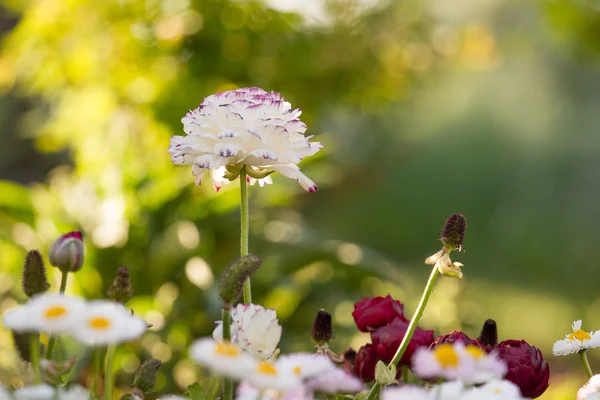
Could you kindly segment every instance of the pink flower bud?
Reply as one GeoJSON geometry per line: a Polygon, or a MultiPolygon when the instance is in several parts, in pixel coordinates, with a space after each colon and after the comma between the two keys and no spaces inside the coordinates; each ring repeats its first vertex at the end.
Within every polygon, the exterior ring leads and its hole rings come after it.
{"type": "Polygon", "coordinates": [[[63,235],[56,240],[50,248],[49,255],[50,263],[64,272],[73,272],[77,271],[82,267],[84,259],[84,246],[82,233],[79,231],[75,231],[63,235]]]}

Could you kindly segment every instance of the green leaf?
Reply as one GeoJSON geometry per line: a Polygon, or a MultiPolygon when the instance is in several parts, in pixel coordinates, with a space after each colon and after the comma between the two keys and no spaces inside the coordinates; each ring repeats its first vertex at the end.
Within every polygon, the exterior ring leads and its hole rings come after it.
{"type": "Polygon", "coordinates": [[[187,387],[187,391],[184,394],[184,396],[189,398],[192,400],[208,400],[205,395],[203,389],[198,382],[195,382],[187,387]]]}

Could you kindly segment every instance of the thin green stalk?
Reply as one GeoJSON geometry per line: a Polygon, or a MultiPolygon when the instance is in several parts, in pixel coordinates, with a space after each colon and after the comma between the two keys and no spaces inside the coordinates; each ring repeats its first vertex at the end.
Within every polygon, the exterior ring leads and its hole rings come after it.
{"type": "Polygon", "coordinates": [[[31,362],[34,376],[34,383],[38,384],[42,382],[40,368],[40,361],[39,334],[29,334],[31,362]]]}
{"type": "Polygon", "coordinates": [[[92,371],[92,377],[93,381],[90,389],[90,393],[93,399],[96,399],[98,396],[98,387],[102,380],[101,374],[102,370],[101,368],[102,360],[102,348],[94,348],[92,351],[92,363],[91,367],[92,371]]]}
{"type": "MultiPolygon", "coordinates": [[[[249,254],[249,216],[248,193],[247,174],[245,168],[242,168],[240,175],[241,208],[241,222],[240,249],[241,256],[245,256],[249,254]]],[[[252,303],[251,283],[248,277],[244,283],[243,292],[243,300],[244,304],[248,304],[252,303]]]]}
{"type": "MultiPolygon", "coordinates": [[[[439,272],[436,266],[434,266],[431,273],[418,306],[416,312],[411,321],[404,337],[390,364],[397,365],[407,348],[413,335],[418,323],[421,318],[430,296],[436,279],[439,272]]],[[[380,389],[380,385],[376,383],[372,388],[367,397],[366,400],[373,400],[380,389]]]]}
{"type": "MultiPolygon", "coordinates": [[[[48,345],[46,351],[46,359],[51,360],[54,348],[55,347],[56,337],[52,336],[50,336],[48,341],[48,345]]],[[[61,282],[59,292],[60,294],[64,294],[66,288],[68,275],[68,271],[62,271],[61,282]]]]}
{"type": "MultiPolygon", "coordinates": [[[[222,310],[222,319],[223,337],[223,341],[230,341],[231,337],[231,331],[230,333],[231,325],[231,319],[230,310],[224,307],[222,310]]],[[[223,400],[233,400],[233,383],[230,379],[224,378],[223,381],[223,400]]]]}
{"type": "Polygon", "coordinates": [[[105,361],[105,381],[104,400],[112,400],[113,389],[114,383],[113,362],[113,358],[116,350],[116,345],[110,345],[107,351],[105,361]]]}
{"type": "Polygon", "coordinates": [[[587,357],[586,350],[583,350],[578,353],[580,357],[584,367],[587,373],[589,378],[590,378],[593,376],[593,372],[592,371],[587,357]]]}
{"type": "Polygon", "coordinates": [[[409,370],[408,366],[404,365],[402,367],[402,379],[403,383],[408,384],[409,376],[409,370]]]}

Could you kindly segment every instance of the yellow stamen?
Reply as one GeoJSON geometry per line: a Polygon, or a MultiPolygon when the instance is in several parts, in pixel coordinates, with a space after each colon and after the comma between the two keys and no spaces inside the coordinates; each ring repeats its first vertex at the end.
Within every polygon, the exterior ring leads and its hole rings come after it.
{"type": "Polygon", "coordinates": [[[223,356],[230,357],[234,357],[238,356],[240,352],[238,348],[231,343],[229,342],[224,342],[222,343],[218,343],[215,348],[215,353],[217,353],[223,356]]]}
{"type": "Polygon", "coordinates": [[[67,314],[67,309],[60,305],[56,305],[58,306],[54,306],[47,308],[44,314],[44,317],[48,319],[56,319],[62,317],[66,314],[67,314]]]}
{"type": "Polygon", "coordinates": [[[498,395],[502,394],[502,390],[500,388],[496,388],[495,390],[494,388],[494,393],[498,395]]]}
{"type": "Polygon", "coordinates": [[[570,340],[577,340],[582,342],[585,340],[590,340],[592,336],[588,333],[584,331],[580,330],[576,330],[576,331],[569,335],[568,338],[570,340]]]}
{"type": "Polygon", "coordinates": [[[301,367],[299,366],[295,367],[293,370],[294,374],[299,375],[301,374],[301,367]]]}
{"type": "Polygon", "coordinates": [[[476,359],[477,359],[484,356],[485,353],[484,352],[480,347],[472,345],[470,345],[466,347],[467,354],[468,353],[476,359]]]}
{"type": "Polygon", "coordinates": [[[445,368],[458,366],[459,358],[452,345],[448,344],[443,344],[438,346],[434,350],[434,354],[441,366],[445,368]]]}
{"type": "Polygon", "coordinates": [[[112,324],[110,320],[106,318],[102,317],[94,317],[88,321],[88,325],[92,328],[98,330],[105,330],[109,328],[112,324]]]}
{"type": "Polygon", "coordinates": [[[277,371],[275,367],[274,367],[270,364],[266,362],[260,362],[258,366],[258,370],[261,374],[262,373],[270,375],[276,375],[277,373],[277,371]]]}

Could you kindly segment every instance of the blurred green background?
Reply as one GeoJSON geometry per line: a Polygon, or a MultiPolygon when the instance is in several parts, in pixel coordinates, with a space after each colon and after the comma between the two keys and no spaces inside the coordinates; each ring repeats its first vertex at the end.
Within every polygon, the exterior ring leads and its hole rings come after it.
{"type": "MultiPolygon", "coordinates": [[[[211,93],[250,85],[281,92],[293,106],[303,108],[303,120],[326,148],[300,166],[320,187],[316,194],[305,193],[295,182],[275,175],[272,187],[251,187],[251,252],[263,257],[264,265],[253,279],[255,301],[276,309],[284,328],[282,351],[311,350],[310,331],[313,316],[321,307],[334,313],[336,333],[333,349],[339,351],[351,343],[356,349],[369,338],[356,332],[351,315],[354,302],[365,296],[391,294],[405,302],[411,315],[430,270],[422,260],[439,249],[438,235],[446,218],[455,211],[466,214],[469,224],[464,252],[453,257],[464,264],[465,279],[440,279],[421,325],[443,334],[456,328],[476,337],[484,319],[493,318],[499,323],[500,339],[525,339],[541,349],[551,364],[551,387],[541,399],[571,399],[586,377],[577,357],[552,358],[551,344],[569,331],[573,319],[584,319],[584,329],[600,328],[597,258],[600,193],[600,112],[600,3],[594,0],[432,0],[428,1],[328,0],[108,0],[3,0],[0,9],[0,305],[2,311],[25,299],[18,279],[27,249],[46,251],[60,233],[81,228],[86,234],[86,261],[67,289],[90,298],[102,298],[119,265],[129,267],[137,295],[130,305],[155,326],[141,341],[120,349],[120,382],[125,386],[141,360],[154,356],[166,362],[158,383],[161,392],[178,392],[203,374],[185,357],[192,339],[210,333],[221,306],[214,283],[227,262],[237,255],[239,236],[239,191],[234,183],[216,194],[210,185],[194,187],[190,168],[172,166],[167,150],[170,136],[182,133],[181,117],[211,93]]],[[[0,329],[0,368],[15,384],[21,368],[8,331],[0,329]]],[[[590,353],[592,367],[600,368],[600,351],[590,353]]]]}

